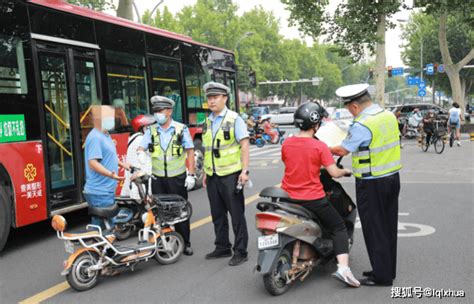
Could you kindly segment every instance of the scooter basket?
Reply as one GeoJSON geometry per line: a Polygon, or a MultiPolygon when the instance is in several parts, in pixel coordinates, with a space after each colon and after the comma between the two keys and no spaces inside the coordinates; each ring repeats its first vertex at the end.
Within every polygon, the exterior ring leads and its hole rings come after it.
{"type": "Polygon", "coordinates": [[[191,215],[192,210],[189,202],[182,197],[178,195],[165,195],[161,194],[159,195],[153,195],[153,200],[156,205],[158,215],[161,221],[166,224],[171,225],[187,220],[191,215]]]}

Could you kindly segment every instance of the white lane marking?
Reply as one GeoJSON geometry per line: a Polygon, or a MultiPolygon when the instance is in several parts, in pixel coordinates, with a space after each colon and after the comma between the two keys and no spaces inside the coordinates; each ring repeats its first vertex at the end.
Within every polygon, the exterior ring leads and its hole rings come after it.
{"type": "Polygon", "coordinates": [[[272,152],[274,152],[280,150],[280,147],[276,147],[276,148],[269,149],[254,153],[251,153],[250,156],[255,156],[264,154],[268,154],[272,152]]]}
{"type": "MultiPolygon", "coordinates": [[[[398,237],[418,237],[427,236],[432,234],[437,230],[433,227],[428,225],[413,223],[406,223],[398,222],[397,228],[398,230],[398,234],[397,232],[398,237]],[[418,231],[408,232],[403,232],[407,230],[408,229],[406,228],[413,228],[411,229],[412,231],[414,227],[418,231]]],[[[361,218],[357,217],[354,227],[357,228],[361,229],[361,224],[360,219],[361,218]]],[[[399,215],[402,216],[407,216],[410,214],[407,212],[400,212],[399,215]]]]}

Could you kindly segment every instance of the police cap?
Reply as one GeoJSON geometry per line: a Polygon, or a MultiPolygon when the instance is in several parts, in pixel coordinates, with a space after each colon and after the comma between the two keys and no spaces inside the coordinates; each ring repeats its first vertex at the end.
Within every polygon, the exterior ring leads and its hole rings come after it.
{"type": "Polygon", "coordinates": [[[205,84],[204,84],[203,88],[206,94],[206,96],[226,95],[229,95],[230,91],[230,88],[223,84],[211,81],[205,84]]]}
{"type": "Polygon", "coordinates": [[[171,109],[174,107],[175,103],[174,101],[166,97],[157,95],[150,98],[152,99],[150,99],[152,106],[152,110],[155,111],[165,109],[171,109]]]}
{"type": "Polygon", "coordinates": [[[362,96],[368,93],[368,89],[369,85],[367,84],[356,84],[352,85],[349,85],[338,88],[335,93],[342,101],[345,104],[349,103],[362,96]]]}

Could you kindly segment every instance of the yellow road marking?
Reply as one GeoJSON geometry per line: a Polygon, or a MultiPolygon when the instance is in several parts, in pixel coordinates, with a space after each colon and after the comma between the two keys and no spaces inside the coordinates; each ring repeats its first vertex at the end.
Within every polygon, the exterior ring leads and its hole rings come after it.
{"type": "Polygon", "coordinates": [[[65,281],[54,286],[31,297],[28,298],[18,303],[22,304],[39,303],[48,299],[70,288],[69,284],[65,281]]]}
{"type": "MultiPolygon", "coordinates": [[[[55,296],[65,291],[70,288],[69,284],[65,281],[58,284],[33,296],[30,297],[18,303],[22,304],[39,303],[55,296]]],[[[212,222],[212,217],[208,216],[197,221],[191,224],[190,227],[191,230],[195,229],[208,223],[212,222]]],[[[245,200],[245,206],[253,202],[258,199],[259,195],[256,194],[246,199],[245,200]]],[[[281,185],[278,183],[277,187],[281,185]]]]}

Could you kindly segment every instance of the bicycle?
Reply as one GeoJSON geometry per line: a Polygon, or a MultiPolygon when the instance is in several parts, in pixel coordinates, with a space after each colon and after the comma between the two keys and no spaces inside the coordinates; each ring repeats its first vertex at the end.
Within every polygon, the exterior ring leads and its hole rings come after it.
{"type": "Polygon", "coordinates": [[[430,142],[425,142],[425,140],[423,137],[421,148],[423,152],[427,152],[428,149],[431,144],[434,146],[435,151],[437,154],[441,154],[444,150],[445,146],[445,143],[444,138],[446,134],[446,130],[439,125],[443,122],[439,120],[434,120],[435,125],[435,129],[430,139],[430,142]]]}

